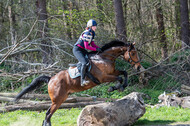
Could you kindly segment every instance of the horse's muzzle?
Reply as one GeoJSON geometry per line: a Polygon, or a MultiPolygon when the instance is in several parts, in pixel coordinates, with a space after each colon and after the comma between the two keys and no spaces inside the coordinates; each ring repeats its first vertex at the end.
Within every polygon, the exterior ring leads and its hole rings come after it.
{"type": "Polygon", "coordinates": [[[138,66],[137,69],[138,73],[140,70],[141,66],[138,66]]]}

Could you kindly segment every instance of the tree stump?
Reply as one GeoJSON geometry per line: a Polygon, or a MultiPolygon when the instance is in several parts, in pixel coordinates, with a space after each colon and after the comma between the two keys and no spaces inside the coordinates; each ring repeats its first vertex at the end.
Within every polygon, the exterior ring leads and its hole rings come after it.
{"type": "Polygon", "coordinates": [[[134,92],[114,102],[104,103],[102,103],[94,105],[89,105],[84,108],[83,109],[80,114],[77,121],[77,125],[80,126],[130,126],[142,116],[144,115],[145,111],[145,106],[144,101],[142,97],[143,94],[141,93],[134,92]]]}

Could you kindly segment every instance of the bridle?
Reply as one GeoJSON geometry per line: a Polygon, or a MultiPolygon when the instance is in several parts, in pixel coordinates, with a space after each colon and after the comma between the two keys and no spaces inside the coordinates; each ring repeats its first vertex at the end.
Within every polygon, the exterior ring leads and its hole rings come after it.
{"type": "Polygon", "coordinates": [[[135,64],[140,62],[140,60],[136,61],[135,61],[132,59],[130,54],[131,50],[130,48],[128,52],[127,50],[129,57],[128,62],[131,63],[135,63],[135,64]]]}

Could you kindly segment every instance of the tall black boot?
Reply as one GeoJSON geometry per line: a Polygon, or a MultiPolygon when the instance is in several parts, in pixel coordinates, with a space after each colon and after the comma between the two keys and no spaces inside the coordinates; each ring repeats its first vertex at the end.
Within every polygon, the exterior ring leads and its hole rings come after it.
{"type": "Polygon", "coordinates": [[[85,80],[85,75],[87,66],[86,65],[82,65],[81,68],[81,86],[82,86],[86,85],[90,82],[85,80]]]}

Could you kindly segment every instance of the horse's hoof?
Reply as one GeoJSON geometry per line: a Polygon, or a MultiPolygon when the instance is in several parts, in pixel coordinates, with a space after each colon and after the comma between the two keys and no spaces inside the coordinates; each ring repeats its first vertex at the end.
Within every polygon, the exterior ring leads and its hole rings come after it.
{"type": "Polygon", "coordinates": [[[124,90],[124,87],[122,87],[124,86],[120,87],[118,91],[121,92],[125,91],[124,90]]]}
{"type": "Polygon", "coordinates": [[[119,83],[115,85],[115,88],[118,89],[121,87],[121,84],[119,83]]]}
{"type": "Polygon", "coordinates": [[[45,121],[44,119],[43,122],[42,126],[51,126],[51,122],[47,123],[46,119],[45,121]]]}
{"type": "Polygon", "coordinates": [[[114,88],[113,87],[109,87],[108,92],[110,92],[114,91],[114,88]]]}

